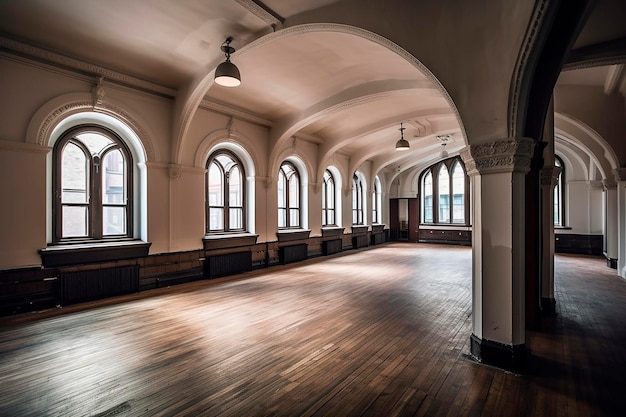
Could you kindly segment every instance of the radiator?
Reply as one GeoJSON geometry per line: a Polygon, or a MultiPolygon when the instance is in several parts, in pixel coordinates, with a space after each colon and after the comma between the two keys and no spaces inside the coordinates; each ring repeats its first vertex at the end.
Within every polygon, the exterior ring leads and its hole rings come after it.
{"type": "Polygon", "coordinates": [[[241,252],[218,255],[208,256],[205,261],[206,278],[216,278],[251,271],[252,269],[252,252],[247,251],[245,252],[241,252]]]}
{"type": "Polygon", "coordinates": [[[279,258],[281,264],[286,264],[299,261],[306,260],[308,256],[308,244],[299,244],[295,245],[284,246],[279,248],[279,258]]]}
{"type": "Polygon", "coordinates": [[[328,255],[338,253],[342,251],[342,239],[336,239],[334,240],[328,240],[323,242],[322,245],[323,254],[328,255]]]}
{"type": "Polygon", "coordinates": [[[138,292],[139,288],[139,266],[124,266],[126,267],[109,268],[93,270],[64,273],[59,274],[59,278],[61,285],[61,304],[69,304],[98,299],[118,295],[138,292]]]}
{"type": "Polygon", "coordinates": [[[380,232],[382,233],[373,233],[371,236],[371,243],[372,245],[376,245],[380,244],[384,242],[384,233],[380,232]]]}
{"type": "Polygon", "coordinates": [[[357,248],[366,247],[368,246],[368,236],[366,235],[359,235],[357,236],[353,236],[352,240],[353,246],[353,248],[357,248]]]}

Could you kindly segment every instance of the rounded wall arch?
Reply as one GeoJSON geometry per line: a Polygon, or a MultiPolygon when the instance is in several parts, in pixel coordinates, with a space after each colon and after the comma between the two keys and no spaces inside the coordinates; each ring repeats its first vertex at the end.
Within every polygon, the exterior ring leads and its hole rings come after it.
{"type": "Polygon", "coordinates": [[[140,162],[155,162],[160,161],[159,149],[154,147],[151,138],[152,137],[146,124],[138,121],[136,117],[129,114],[122,107],[109,102],[99,104],[95,102],[93,94],[85,93],[70,93],[53,98],[40,107],[32,117],[28,126],[25,141],[43,146],[52,146],[63,131],[82,123],[96,123],[107,127],[114,131],[122,137],[130,141],[131,150],[140,162]]]}
{"type": "Polygon", "coordinates": [[[555,113],[555,135],[564,142],[579,148],[595,161],[602,175],[603,179],[611,179],[612,172],[619,166],[618,159],[615,153],[603,137],[593,129],[581,121],[571,116],[560,113],[555,113]]]}
{"type": "MultiPolygon", "coordinates": [[[[128,147],[133,159],[133,223],[134,227],[133,236],[144,241],[148,241],[148,203],[147,190],[148,186],[146,164],[150,156],[155,157],[153,152],[148,153],[144,146],[144,142],[133,128],[118,118],[106,112],[94,111],[93,107],[85,107],[81,105],[74,105],[63,108],[68,110],[49,113],[43,111],[38,114],[48,113],[44,123],[39,124],[40,120],[33,118],[28,130],[39,128],[37,138],[39,144],[53,147],[68,129],[82,125],[89,124],[106,127],[119,136],[128,147]]],[[[53,205],[52,186],[53,158],[52,153],[48,153],[46,167],[47,187],[46,208],[47,230],[47,241],[52,242],[52,210],[53,205]]]]}

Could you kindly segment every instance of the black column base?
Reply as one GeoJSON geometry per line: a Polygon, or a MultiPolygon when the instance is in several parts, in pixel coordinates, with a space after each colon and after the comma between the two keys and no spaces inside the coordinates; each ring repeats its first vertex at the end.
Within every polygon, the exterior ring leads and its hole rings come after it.
{"type": "Polygon", "coordinates": [[[471,346],[471,354],[475,360],[479,362],[513,372],[520,373],[526,369],[528,356],[528,351],[525,344],[517,345],[507,345],[477,337],[473,333],[470,338],[471,346]]]}
{"type": "Polygon", "coordinates": [[[554,316],[556,313],[556,300],[553,298],[548,298],[542,297],[541,302],[542,311],[545,317],[546,316],[554,316]]]}

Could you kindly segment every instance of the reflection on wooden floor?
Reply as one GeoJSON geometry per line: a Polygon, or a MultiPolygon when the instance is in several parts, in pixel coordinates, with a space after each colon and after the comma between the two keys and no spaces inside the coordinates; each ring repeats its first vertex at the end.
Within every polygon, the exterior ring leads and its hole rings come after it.
{"type": "Polygon", "coordinates": [[[520,376],[475,363],[466,358],[471,330],[471,252],[470,248],[408,244],[391,244],[366,251],[245,275],[245,279],[199,282],[169,289],[61,310],[0,319],[0,416],[514,416],[604,416],[625,409],[626,365],[626,284],[601,259],[557,256],[557,317],[545,320],[543,331],[528,333],[528,343],[533,355],[529,374],[520,376]]]}

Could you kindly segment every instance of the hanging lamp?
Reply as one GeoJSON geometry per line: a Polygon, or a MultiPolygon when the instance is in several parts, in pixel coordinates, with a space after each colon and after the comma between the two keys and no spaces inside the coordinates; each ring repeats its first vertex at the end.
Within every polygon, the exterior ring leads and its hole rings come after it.
{"type": "Polygon", "coordinates": [[[404,128],[402,122],[401,124],[401,128],[399,129],[401,132],[401,138],[396,142],[395,149],[398,151],[404,151],[409,150],[410,146],[408,140],[404,139],[403,132],[406,128],[404,128]]]}
{"type": "Polygon", "coordinates": [[[235,87],[241,85],[241,78],[239,70],[230,60],[230,55],[235,52],[235,48],[229,45],[233,41],[233,37],[227,37],[224,43],[221,47],[221,49],[225,54],[226,60],[220,64],[218,66],[215,71],[215,82],[220,85],[228,87],[235,87]]]}

